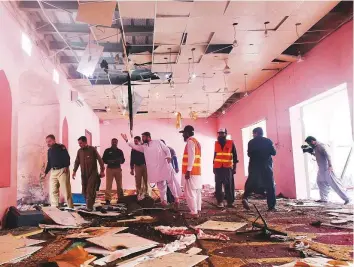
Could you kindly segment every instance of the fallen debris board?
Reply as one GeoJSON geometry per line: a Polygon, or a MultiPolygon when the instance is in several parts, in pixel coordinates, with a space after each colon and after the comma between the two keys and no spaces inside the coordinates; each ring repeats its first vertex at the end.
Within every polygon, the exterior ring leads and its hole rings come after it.
{"type": "Polygon", "coordinates": [[[88,77],[92,75],[93,74],[98,63],[100,59],[104,49],[104,47],[102,46],[89,43],[86,48],[82,56],[81,57],[80,62],[77,69],[78,72],[88,77]]]}
{"type": "Polygon", "coordinates": [[[93,212],[83,210],[79,210],[79,212],[86,214],[98,216],[103,217],[116,217],[121,215],[121,213],[117,212],[112,212],[108,211],[107,213],[103,213],[99,211],[91,211],[93,212]]]}
{"type": "Polygon", "coordinates": [[[22,234],[18,235],[14,235],[15,238],[21,238],[30,236],[39,234],[43,232],[43,229],[39,229],[37,230],[32,231],[22,234]]]}
{"type": "Polygon", "coordinates": [[[82,227],[79,226],[73,226],[57,225],[53,225],[43,224],[39,224],[39,227],[43,229],[77,229],[82,227]]]}
{"type": "Polygon", "coordinates": [[[18,239],[11,235],[12,234],[8,234],[6,235],[0,236],[0,258],[1,260],[1,255],[4,253],[10,252],[18,248],[24,247],[26,246],[25,239],[18,239]]]}
{"type": "Polygon", "coordinates": [[[110,254],[104,257],[99,259],[94,262],[95,265],[103,266],[107,264],[120,258],[122,258],[131,255],[131,254],[146,250],[152,248],[156,246],[155,244],[148,244],[150,245],[138,246],[132,248],[124,249],[123,249],[112,252],[110,250],[110,254]]]}
{"type": "Polygon", "coordinates": [[[195,255],[201,252],[203,250],[197,247],[193,247],[189,249],[186,253],[190,255],[195,255]]]}
{"type": "Polygon", "coordinates": [[[235,231],[241,228],[247,224],[247,223],[230,222],[216,221],[210,220],[200,225],[195,226],[196,229],[207,229],[211,230],[228,231],[235,231]]]}
{"type": "Polygon", "coordinates": [[[157,218],[150,216],[135,216],[135,218],[130,219],[118,220],[117,222],[121,223],[132,222],[153,222],[157,221],[157,218]]]}
{"type": "Polygon", "coordinates": [[[66,236],[66,238],[71,239],[83,239],[95,237],[105,235],[109,235],[124,231],[125,230],[129,228],[127,227],[90,227],[83,230],[80,233],[76,233],[66,236]]]}
{"type": "Polygon", "coordinates": [[[147,261],[143,262],[135,266],[138,267],[167,267],[165,266],[172,267],[190,267],[194,266],[199,263],[208,258],[208,256],[202,255],[191,255],[180,253],[172,253],[147,261]]]}
{"type": "Polygon", "coordinates": [[[1,253],[0,256],[0,265],[7,263],[15,263],[31,255],[41,249],[43,247],[22,247],[24,248],[20,248],[14,249],[5,253],[1,253]]]}
{"type": "Polygon", "coordinates": [[[139,247],[147,245],[154,245],[154,246],[158,245],[158,243],[154,241],[137,236],[133,234],[127,233],[119,233],[121,234],[116,234],[108,236],[109,235],[100,236],[87,239],[87,241],[94,244],[102,247],[111,251],[115,251],[116,249],[120,247],[129,248],[139,247]]]}
{"type": "Polygon", "coordinates": [[[326,258],[319,257],[317,258],[307,258],[296,261],[282,265],[278,266],[281,267],[301,267],[299,266],[307,267],[305,266],[314,267],[321,267],[325,266],[330,267],[339,267],[350,266],[354,266],[353,264],[349,262],[343,261],[334,260],[326,258]]]}
{"type": "Polygon", "coordinates": [[[45,214],[53,220],[56,224],[68,226],[78,226],[83,223],[86,221],[81,217],[81,216],[76,213],[66,212],[68,211],[62,211],[58,209],[55,207],[43,207],[42,210],[45,214]]]}
{"type": "Polygon", "coordinates": [[[63,254],[54,257],[49,259],[48,261],[51,262],[55,262],[57,263],[59,267],[80,266],[86,266],[94,260],[96,259],[96,257],[92,255],[91,255],[80,246],[74,248],[63,254]]]}
{"type": "Polygon", "coordinates": [[[85,247],[85,249],[88,253],[98,255],[102,255],[104,256],[112,254],[112,252],[103,248],[95,246],[91,247],[85,247]]]}
{"type": "Polygon", "coordinates": [[[117,2],[113,1],[105,1],[103,2],[97,2],[80,4],[78,10],[77,16],[76,17],[76,21],[85,22],[85,23],[94,25],[96,24],[104,26],[111,27],[112,25],[113,16],[117,2]]]}
{"type": "Polygon", "coordinates": [[[326,210],[326,212],[336,213],[343,214],[354,214],[354,210],[352,209],[336,209],[332,210],[326,210]]]}
{"type": "Polygon", "coordinates": [[[324,206],[323,204],[317,203],[306,202],[302,204],[294,203],[287,203],[286,205],[290,206],[299,207],[315,207],[324,206]]]}

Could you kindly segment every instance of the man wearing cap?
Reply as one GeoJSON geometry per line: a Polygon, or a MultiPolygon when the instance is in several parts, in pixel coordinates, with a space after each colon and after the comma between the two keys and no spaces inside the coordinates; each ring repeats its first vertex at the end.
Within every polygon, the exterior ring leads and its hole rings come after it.
{"type": "Polygon", "coordinates": [[[217,205],[220,209],[224,207],[223,201],[225,197],[227,202],[228,207],[232,207],[235,200],[234,184],[233,180],[233,176],[236,172],[236,165],[238,162],[236,148],[232,140],[226,140],[227,132],[226,128],[221,128],[218,132],[218,139],[215,143],[214,161],[213,166],[215,177],[215,194],[217,201],[217,205]],[[224,186],[225,196],[223,190],[224,186]]]}
{"type": "Polygon", "coordinates": [[[186,144],[183,156],[182,169],[182,175],[185,179],[184,186],[184,191],[187,204],[190,210],[190,217],[197,217],[201,211],[201,200],[202,202],[201,193],[202,189],[201,168],[201,148],[200,144],[194,137],[194,128],[188,124],[180,133],[183,133],[183,137],[186,144]]]}
{"type": "Polygon", "coordinates": [[[127,134],[121,134],[122,138],[127,142],[129,146],[133,149],[144,153],[149,183],[156,183],[157,187],[159,190],[162,205],[167,205],[166,193],[167,191],[167,185],[168,185],[175,199],[175,206],[178,207],[179,203],[179,198],[182,194],[180,186],[176,178],[176,174],[172,167],[171,162],[171,156],[170,152],[168,148],[164,143],[159,140],[152,140],[150,132],[143,132],[142,137],[143,145],[137,145],[132,142],[128,142],[127,134]]]}

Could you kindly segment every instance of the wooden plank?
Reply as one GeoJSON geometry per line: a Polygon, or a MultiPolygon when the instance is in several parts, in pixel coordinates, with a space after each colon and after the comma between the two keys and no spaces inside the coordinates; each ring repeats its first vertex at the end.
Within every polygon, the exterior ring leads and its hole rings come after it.
{"type": "Polygon", "coordinates": [[[194,266],[199,263],[208,258],[208,256],[202,255],[191,255],[180,253],[172,253],[147,261],[143,262],[135,266],[138,267],[167,267],[165,266],[172,267],[190,267],[194,266]]]}

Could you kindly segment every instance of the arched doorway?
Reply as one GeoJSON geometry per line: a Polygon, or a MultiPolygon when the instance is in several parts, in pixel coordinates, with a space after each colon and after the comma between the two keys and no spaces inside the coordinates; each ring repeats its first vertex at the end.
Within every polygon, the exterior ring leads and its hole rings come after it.
{"type": "Polygon", "coordinates": [[[63,143],[66,147],[68,151],[69,149],[69,140],[68,135],[69,137],[68,130],[68,125],[66,117],[65,117],[63,121],[62,128],[62,145],[63,143]]]}
{"type": "Polygon", "coordinates": [[[10,87],[6,76],[4,71],[0,69],[0,97],[1,101],[0,110],[1,131],[0,138],[0,149],[1,153],[0,168],[1,172],[0,183],[0,188],[6,187],[10,187],[11,179],[11,142],[12,120],[12,100],[10,87]]]}

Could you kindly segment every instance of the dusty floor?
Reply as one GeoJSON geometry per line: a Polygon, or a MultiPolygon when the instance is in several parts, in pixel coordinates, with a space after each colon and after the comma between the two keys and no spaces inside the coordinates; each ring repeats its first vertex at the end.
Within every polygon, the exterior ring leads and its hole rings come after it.
{"type": "MultiPolygon", "coordinates": [[[[241,266],[245,267],[260,266],[270,266],[285,263],[304,256],[304,254],[311,255],[315,253],[321,253],[338,259],[353,260],[353,239],[352,230],[309,226],[311,222],[320,220],[324,222],[329,222],[329,218],[325,211],[329,208],[338,208],[342,205],[330,204],[325,207],[292,207],[285,205],[290,200],[278,199],[278,212],[266,212],[266,205],[265,200],[254,199],[250,202],[256,204],[270,226],[278,230],[287,232],[291,236],[297,236],[304,235],[311,239],[310,242],[311,248],[302,253],[288,249],[291,242],[275,242],[265,238],[257,233],[237,234],[233,232],[222,232],[230,237],[230,241],[214,241],[198,240],[194,245],[203,249],[202,254],[209,255],[208,259],[197,266],[241,266]]],[[[175,240],[175,237],[166,236],[155,230],[154,226],[159,225],[182,226],[193,226],[209,220],[247,222],[248,224],[240,230],[249,230],[256,216],[255,210],[245,212],[238,198],[236,208],[220,209],[216,208],[214,199],[211,194],[203,196],[202,216],[198,219],[184,219],[183,214],[187,211],[187,207],[182,204],[179,211],[156,211],[143,213],[158,217],[158,221],[154,223],[127,223],[123,224],[111,219],[105,220],[95,218],[91,221],[93,226],[129,226],[128,232],[162,243],[168,243],[175,240]]],[[[3,265],[7,266],[30,267],[45,262],[48,258],[59,254],[68,248],[79,244],[85,246],[85,243],[77,243],[65,239],[65,235],[69,232],[76,232],[77,230],[57,231],[54,236],[46,232],[30,237],[48,241],[40,251],[20,263],[3,265]]],[[[139,207],[131,198],[127,209],[133,210],[139,207]]],[[[18,234],[29,228],[12,230],[11,233],[18,234]]],[[[9,231],[2,231],[2,235],[9,231]]],[[[214,233],[206,230],[205,233],[214,233]]],[[[116,266],[112,264],[107,266],[116,266]]],[[[353,208],[348,206],[345,208],[353,208]]]]}

